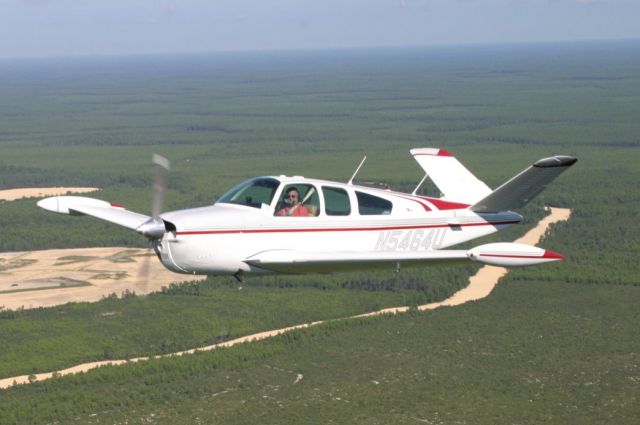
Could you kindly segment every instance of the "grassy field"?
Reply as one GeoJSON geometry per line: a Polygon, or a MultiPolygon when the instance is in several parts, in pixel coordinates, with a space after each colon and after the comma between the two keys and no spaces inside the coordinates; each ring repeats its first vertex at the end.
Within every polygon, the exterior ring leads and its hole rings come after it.
{"type": "MultiPolygon", "coordinates": [[[[364,153],[369,159],[359,175],[359,181],[385,181],[396,189],[411,190],[423,175],[408,153],[411,147],[446,147],[493,188],[539,158],[555,154],[576,155],[580,161],[523,211],[527,223],[485,240],[512,240],[543,215],[543,203],[573,208],[571,220],[554,226],[542,246],[567,255],[567,262],[514,271],[491,299],[460,308],[326,326],[270,341],[209,354],[98,371],[84,375],[0,392],[0,423],[82,422],[234,423],[421,423],[631,423],[640,413],[638,395],[638,322],[640,233],[637,183],[640,177],[640,42],[617,42],[463,48],[399,49],[54,61],[0,62],[0,188],[63,185],[103,187],[99,196],[145,213],[149,208],[152,151],[172,159],[166,209],[209,204],[236,182],[260,174],[298,174],[346,181],[364,153]],[[298,372],[305,377],[294,385],[298,372]]],[[[80,361],[161,352],[312,318],[339,317],[369,308],[445,297],[463,284],[473,268],[403,271],[400,276],[363,274],[254,280],[243,294],[221,278],[146,298],[130,297],[28,312],[2,312],[0,322],[2,377],[80,361]]],[[[139,236],[87,218],[60,217],[37,210],[33,200],[0,203],[0,251],[105,245],[145,245],[139,236]]]]}

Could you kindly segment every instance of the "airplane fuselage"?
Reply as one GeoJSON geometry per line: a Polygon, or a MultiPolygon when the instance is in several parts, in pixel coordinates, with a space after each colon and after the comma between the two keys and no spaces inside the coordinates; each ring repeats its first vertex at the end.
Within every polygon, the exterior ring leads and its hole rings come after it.
{"type": "Polygon", "coordinates": [[[242,184],[249,185],[243,189],[235,188],[212,206],[165,213],[161,215],[170,230],[155,244],[155,248],[164,265],[171,270],[179,273],[200,274],[272,273],[272,270],[257,267],[248,260],[267,251],[314,252],[362,252],[413,253],[439,250],[489,234],[522,220],[520,215],[511,211],[489,214],[479,214],[470,210],[467,205],[393,191],[306,178],[281,176],[256,178],[242,184]],[[282,214],[285,194],[293,188],[308,198],[301,204],[308,215],[304,216],[282,214]]]}

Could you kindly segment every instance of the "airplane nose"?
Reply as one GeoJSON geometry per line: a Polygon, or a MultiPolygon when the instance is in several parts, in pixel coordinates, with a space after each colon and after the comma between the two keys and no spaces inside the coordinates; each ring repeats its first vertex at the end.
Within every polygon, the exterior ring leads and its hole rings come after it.
{"type": "Polygon", "coordinates": [[[37,202],[37,206],[45,210],[58,213],[58,201],[57,197],[50,197],[41,200],[37,202]]]}

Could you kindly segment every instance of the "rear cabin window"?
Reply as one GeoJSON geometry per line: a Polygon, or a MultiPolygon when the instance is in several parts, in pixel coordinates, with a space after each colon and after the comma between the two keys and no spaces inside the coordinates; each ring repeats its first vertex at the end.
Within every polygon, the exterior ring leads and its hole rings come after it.
{"type": "Polygon", "coordinates": [[[390,215],[393,206],[391,202],[385,199],[379,197],[364,193],[356,191],[356,195],[358,202],[358,209],[360,215],[390,215]]]}
{"type": "Polygon", "coordinates": [[[351,210],[350,202],[348,194],[344,189],[331,187],[322,187],[325,203],[325,213],[329,216],[346,216],[350,214],[351,210]]]}

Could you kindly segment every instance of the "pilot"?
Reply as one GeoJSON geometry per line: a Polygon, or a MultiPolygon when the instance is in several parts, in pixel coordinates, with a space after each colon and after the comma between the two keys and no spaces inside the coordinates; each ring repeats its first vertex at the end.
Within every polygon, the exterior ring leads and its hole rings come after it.
{"type": "Polygon", "coordinates": [[[289,216],[304,217],[309,216],[309,212],[305,206],[300,203],[299,198],[299,193],[297,187],[291,187],[286,190],[286,194],[283,200],[284,202],[284,207],[277,211],[276,216],[289,216]]]}

